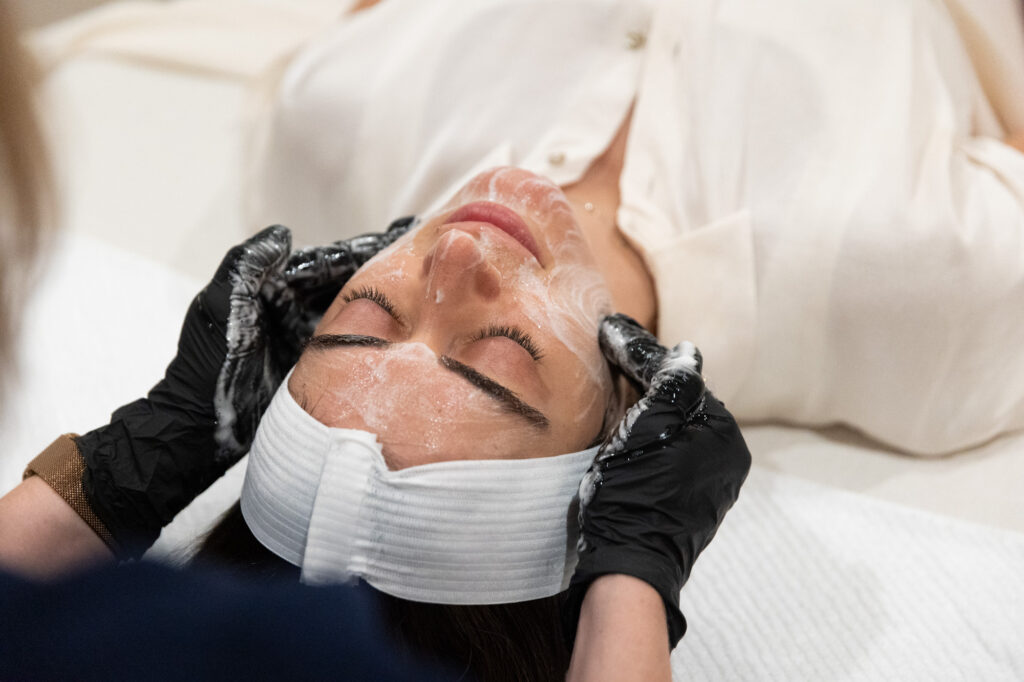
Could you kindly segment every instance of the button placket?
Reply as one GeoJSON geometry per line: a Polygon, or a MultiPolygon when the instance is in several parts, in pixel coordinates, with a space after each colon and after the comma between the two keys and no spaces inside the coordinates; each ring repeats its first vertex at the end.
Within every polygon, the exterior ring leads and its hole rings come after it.
{"type": "Polygon", "coordinates": [[[646,47],[647,37],[644,31],[635,30],[627,32],[626,37],[626,45],[629,50],[638,50],[646,47]]]}

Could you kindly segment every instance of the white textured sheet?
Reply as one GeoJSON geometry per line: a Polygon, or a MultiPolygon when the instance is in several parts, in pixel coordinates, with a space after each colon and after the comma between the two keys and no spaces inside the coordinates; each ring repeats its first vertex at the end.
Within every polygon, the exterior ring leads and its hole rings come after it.
{"type": "Polygon", "coordinates": [[[698,563],[680,601],[690,629],[673,655],[673,672],[676,680],[1024,680],[1024,535],[938,516],[755,468],[717,536],[698,563]]]}

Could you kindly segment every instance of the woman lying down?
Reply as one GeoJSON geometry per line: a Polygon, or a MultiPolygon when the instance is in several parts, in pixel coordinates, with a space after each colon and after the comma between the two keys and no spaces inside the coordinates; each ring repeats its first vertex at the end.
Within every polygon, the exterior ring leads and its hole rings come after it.
{"type": "Polygon", "coordinates": [[[69,502],[120,558],[139,556],[175,514],[248,450],[251,456],[240,502],[211,533],[195,559],[264,577],[324,584],[361,580],[376,592],[395,635],[418,654],[487,680],[562,679],[571,668],[581,680],[604,654],[586,647],[587,590],[602,576],[627,575],[654,589],[658,615],[620,644],[637,650],[635,667],[668,676],[668,654],[686,630],[677,598],[694,562],[733,503],[749,467],[749,453],[730,413],[703,385],[700,353],[687,342],[668,350],[622,310],[650,319],[654,309],[624,263],[630,256],[584,234],[573,205],[554,183],[519,168],[495,168],[474,177],[434,216],[396,221],[388,231],[291,254],[288,229],[271,227],[231,252],[188,312],[177,356],[148,398],[121,408],[109,425],[64,444],[60,440],[29,466],[69,502]],[[71,461],[79,463],[84,503],[48,474],[71,461]]]}

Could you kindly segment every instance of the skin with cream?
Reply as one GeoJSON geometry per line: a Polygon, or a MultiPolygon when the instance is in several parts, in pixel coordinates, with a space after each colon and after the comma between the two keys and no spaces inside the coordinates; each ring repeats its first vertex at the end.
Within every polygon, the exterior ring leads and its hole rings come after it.
{"type": "Polygon", "coordinates": [[[439,211],[369,262],[352,277],[328,309],[290,379],[289,390],[307,411],[327,426],[368,430],[378,435],[391,469],[444,460],[543,457],[580,450],[591,444],[607,422],[613,395],[611,375],[596,343],[599,318],[612,310],[612,295],[572,206],[561,189],[546,179],[519,168],[495,168],[474,177],[439,211]]]}

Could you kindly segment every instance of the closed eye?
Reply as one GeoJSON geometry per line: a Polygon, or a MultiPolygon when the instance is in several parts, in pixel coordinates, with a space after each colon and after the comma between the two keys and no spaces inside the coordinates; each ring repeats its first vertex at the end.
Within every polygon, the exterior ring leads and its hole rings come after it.
{"type": "Polygon", "coordinates": [[[369,300],[375,303],[387,312],[397,322],[401,322],[400,318],[393,303],[385,294],[375,287],[369,286],[364,286],[351,293],[346,294],[342,299],[347,303],[360,299],[364,299],[369,300]]]}
{"type": "MultiPolygon", "coordinates": [[[[476,341],[492,337],[506,337],[521,346],[527,351],[535,362],[539,362],[544,356],[543,352],[528,333],[517,327],[506,325],[491,325],[476,334],[471,341],[476,341]]],[[[344,295],[343,299],[347,304],[355,300],[364,299],[371,301],[379,306],[400,324],[402,321],[393,302],[380,290],[372,286],[365,286],[344,295]]]]}
{"type": "Polygon", "coordinates": [[[472,340],[477,341],[491,337],[506,337],[523,347],[530,354],[534,361],[540,361],[544,356],[540,349],[532,339],[529,334],[517,327],[501,325],[492,325],[476,334],[472,340]]]}

